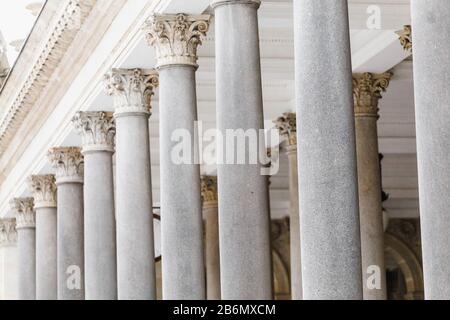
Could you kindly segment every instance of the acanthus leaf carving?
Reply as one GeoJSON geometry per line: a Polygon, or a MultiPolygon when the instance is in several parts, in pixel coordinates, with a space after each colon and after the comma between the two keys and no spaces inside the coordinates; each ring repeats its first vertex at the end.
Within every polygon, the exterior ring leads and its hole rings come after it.
{"type": "Polygon", "coordinates": [[[59,147],[50,149],[48,153],[48,157],[49,161],[56,171],[56,184],[67,183],[83,183],[84,165],[84,160],[83,156],[79,147],[59,147]]]}
{"type": "Polygon", "coordinates": [[[215,176],[202,176],[201,179],[201,195],[202,201],[204,206],[209,204],[213,204],[217,205],[218,197],[217,181],[217,177],[215,176]]]}
{"type": "Polygon", "coordinates": [[[107,94],[113,96],[115,108],[115,116],[128,113],[140,113],[151,114],[151,100],[155,90],[159,84],[159,76],[156,70],[130,69],[111,69],[113,70],[104,76],[105,90],[107,94]]]}
{"type": "Polygon", "coordinates": [[[56,207],[56,190],[57,188],[55,182],[55,176],[51,174],[46,175],[33,175],[29,177],[28,181],[29,187],[33,193],[35,204],[35,208],[56,207]]]}
{"type": "Polygon", "coordinates": [[[34,199],[30,197],[24,198],[13,198],[10,202],[11,209],[12,209],[16,218],[16,229],[27,228],[35,228],[36,224],[34,206],[34,199]]]}
{"type": "Polygon", "coordinates": [[[157,67],[172,65],[190,65],[197,68],[197,48],[202,42],[202,37],[205,37],[209,27],[210,15],[195,15],[177,14],[175,15],[155,15],[146,22],[144,29],[148,43],[156,48],[157,67]]]}
{"type": "Polygon", "coordinates": [[[286,112],[288,113],[283,113],[283,115],[275,120],[274,122],[276,127],[279,131],[280,135],[287,139],[288,146],[296,146],[297,142],[296,118],[296,114],[291,112],[286,112]]]}
{"type": "Polygon", "coordinates": [[[382,97],[381,93],[386,91],[389,85],[392,74],[393,73],[388,72],[380,74],[368,73],[353,74],[353,86],[354,108],[355,116],[361,116],[378,117],[378,102],[382,97]]]}
{"type": "Polygon", "coordinates": [[[83,147],[82,149],[83,153],[91,151],[107,151],[114,152],[115,125],[115,121],[112,113],[100,111],[98,112],[80,112],[82,111],[76,113],[72,120],[75,128],[81,136],[83,147]]]}
{"type": "Polygon", "coordinates": [[[5,219],[0,219],[0,247],[5,246],[11,246],[16,244],[17,242],[16,218],[7,218],[5,219]]]}

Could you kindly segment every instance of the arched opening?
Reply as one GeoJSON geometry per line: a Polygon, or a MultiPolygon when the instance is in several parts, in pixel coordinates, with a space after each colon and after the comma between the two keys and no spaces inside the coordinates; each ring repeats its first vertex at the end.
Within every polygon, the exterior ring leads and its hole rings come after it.
{"type": "Polygon", "coordinates": [[[388,274],[388,291],[391,290],[388,294],[392,299],[413,300],[419,300],[424,298],[423,289],[423,275],[421,263],[413,251],[401,240],[393,235],[386,233],[385,236],[385,247],[386,261],[390,261],[391,269],[388,262],[388,274]],[[394,276],[395,267],[398,268],[397,277],[394,276]],[[392,283],[396,281],[396,285],[392,283]]]}

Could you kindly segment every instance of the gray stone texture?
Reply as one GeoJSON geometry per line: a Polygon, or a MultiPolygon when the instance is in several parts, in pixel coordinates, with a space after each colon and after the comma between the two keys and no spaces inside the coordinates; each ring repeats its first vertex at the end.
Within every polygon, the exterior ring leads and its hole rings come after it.
{"type": "Polygon", "coordinates": [[[303,299],[362,299],[360,236],[358,202],[355,133],[352,92],[352,76],[347,1],[330,1],[304,0],[294,2],[294,22],[296,93],[298,143],[299,197],[303,299]]]}
{"type": "Polygon", "coordinates": [[[19,269],[18,271],[19,275],[18,288],[18,300],[36,300],[36,248],[35,227],[28,227],[26,228],[17,228],[18,244],[18,265],[19,269]]]}
{"type": "Polygon", "coordinates": [[[57,201],[58,205],[57,210],[57,237],[58,279],[58,300],[84,300],[84,240],[83,231],[84,227],[83,222],[83,184],[75,182],[67,182],[60,184],[57,176],[57,201]],[[79,274],[72,272],[78,268],[81,272],[81,286],[76,285],[77,282],[75,278],[79,274]]]}
{"type": "Polygon", "coordinates": [[[57,207],[36,207],[36,300],[57,300],[57,207]]]}
{"type": "Polygon", "coordinates": [[[200,166],[194,162],[194,156],[198,151],[194,146],[194,140],[198,138],[194,133],[195,122],[197,117],[195,67],[186,65],[168,66],[160,68],[160,108],[161,182],[161,218],[163,295],[163,299],[205,299],[205,280],[200,183],[200,166]],[[180,129],[187,130],[190,134],[191,139],[188,143],[191,147],[190,164],[176,164],[172,158],[172,151],[177,142],[172,140],[172,134],[180,129]]]}
{"type": "Polygon", "coordinates": [[[112,300],[117,299],[117,278],[116,255],[116,225],[114,207],[114,192],[112,166],[112,153],[108,151],[90,151],[84,152],[84,171],[85,175],[84,190],[85,262],[85,291],[86,300],[112,300]]]}
{"type": "Polygon", "coordinates": [[[363,288],[363,298],[366,300],[386,300],[386,277],[384,251],[384,234],[382,214],[381,195],[381,177],[378,148],[377,120],[376,116],[369,117],[357,116],[355,120],[356,135],[359,199],[361,241],[363,288]],[[380,271],[380,288],[372,288],[374,283],[372,266],[377,266],[380,271]]]}
{"type": "Polygon", "coordinates": [[[411,0],[412,14],[412,25],[415,104],[419,193],[425,295],[425,299],[450,299],[450,210],[450,175],[448,169],[449,164],[450,146],[449,108],[450,98],[450,2],[446,0],[411,0]]]}
{"type": "MultiPolygon", "coordinates": [[[[222,299],[271,299],[273,295],[270,239],[268,181],[266,176],[261,175],[261,164],[218,164],[219,220],[221,292],[222,299]]],[[[216,71],[217,128],[223,135],[227,129],[257,130],[264,127],[259,43],[257,10],[259,6],[258,1],[232,1],[219,1],[214,4],[215,17],[216,71]]],[[[259,148],[265,148],[263,141],[259,141],[259,148]]]]}
{"type": "Polygon", "coordinates": [[[289,183],[290,205],[290,250],[291,272],[291,294],[292,300],[301,300],[303,297],[302,287],[301,260],[300,226],[299,213],[299,203],[298,180],[298,170],[297,149],[297,145],[289,145],[287,148],[287,152],[289,164],[289,183]]]}
{"type": "Polygon", "coordinates": [[[156,298],[153,226],[150,160],[149,141],[148,114],[143,112],[129,113],[122,112],[116,115],[116,207],[117,231],[117,244],[118,298],[122,300],[144,300],[156,298]]]}

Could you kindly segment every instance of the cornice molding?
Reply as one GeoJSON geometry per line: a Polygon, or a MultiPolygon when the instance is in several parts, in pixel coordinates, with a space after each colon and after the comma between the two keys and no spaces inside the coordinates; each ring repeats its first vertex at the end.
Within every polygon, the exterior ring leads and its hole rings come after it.
{"type": "Polygon", "coordinates": [[[15,97],[10,105],[4,106],[5,110],[0,119],[0,155],[5,150],[36,101],[38,100],[41,92],[46,86],[72,42],[80,30],[81,26],[89,15],[97,0],[68,0],[66,5],[48,38],[44,41],[45,45],[28,74],[22,77],[26,79],[21,86],[17,87],[15,97]]]}

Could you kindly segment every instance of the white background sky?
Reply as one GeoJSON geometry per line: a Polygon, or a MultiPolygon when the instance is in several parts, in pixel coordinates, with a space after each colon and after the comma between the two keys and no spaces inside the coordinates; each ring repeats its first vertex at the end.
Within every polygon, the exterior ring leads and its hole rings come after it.
{"type": "Polygon", "coordinates": [[[36,18],[26,8],[27,4],[38,2],[43,2],[45,1],[27,0],[0,0],[0,30],[4,37],[8,46],[7,49],[7,54],[10,65],[12,65],[18,54],[13,47],[9,46],[12,41],[26,38],[32,27],[36,18]]]}

